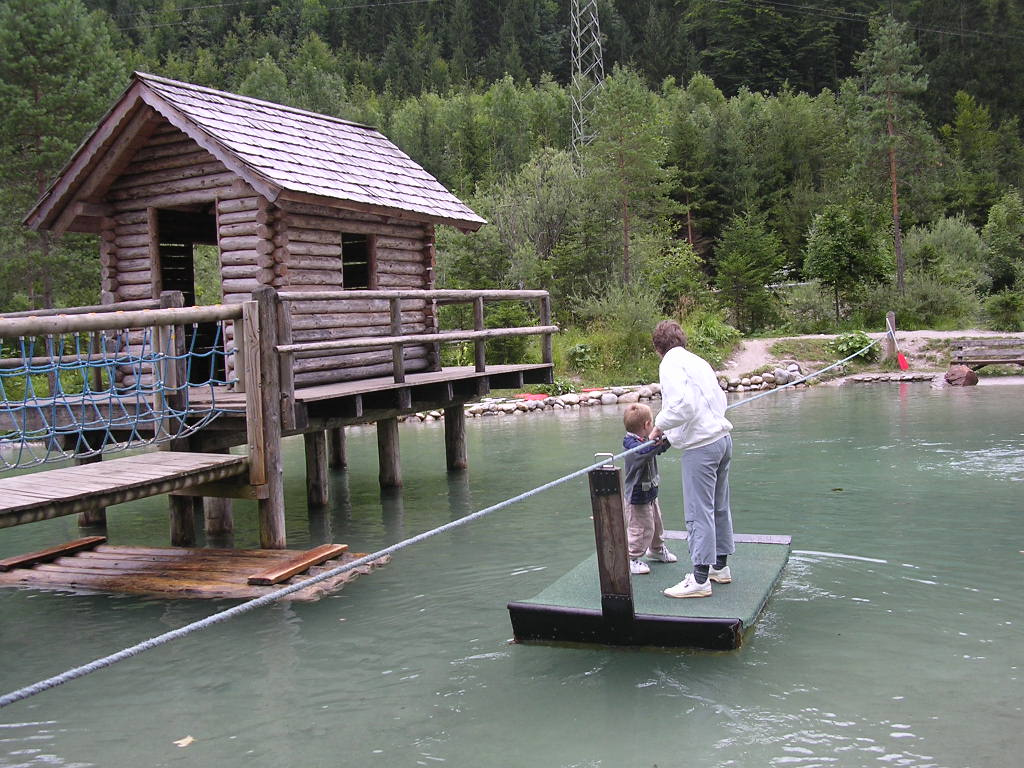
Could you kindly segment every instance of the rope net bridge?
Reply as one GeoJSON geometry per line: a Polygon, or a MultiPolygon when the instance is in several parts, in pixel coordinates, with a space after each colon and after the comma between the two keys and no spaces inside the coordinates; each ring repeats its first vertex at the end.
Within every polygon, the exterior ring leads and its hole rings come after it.
{"type": "Polygon", "coordinates": [[[239,307],[195,308],[160,310],[0,318],[0,471],[29,467],[75,458],[81,459],[179,440],[200,430],[225,413],[245,414],[244,407],[223,403],[223,394],[240,389],[234,322],[224,318],[202,319],[216,308],[241,316],[239,307]]]}

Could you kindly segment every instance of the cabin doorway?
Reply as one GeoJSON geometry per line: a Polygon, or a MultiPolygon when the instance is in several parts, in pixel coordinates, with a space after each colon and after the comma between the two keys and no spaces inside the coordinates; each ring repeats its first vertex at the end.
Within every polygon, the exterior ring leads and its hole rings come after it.
{"type": "MultiPolygon", "coordinates": [[[[161,290],[182,292],[185,306],[219,303],[221,296],[216,220],[214,214],[204,212],[162,209],[157,211],[158,246],[161,290]]],[[[189,384],[225,380],[224,339],[219,335],[218,323],[199,323],[192,326],[185,326],[186,348],[194,353],[188,373],[189,384]]]]}

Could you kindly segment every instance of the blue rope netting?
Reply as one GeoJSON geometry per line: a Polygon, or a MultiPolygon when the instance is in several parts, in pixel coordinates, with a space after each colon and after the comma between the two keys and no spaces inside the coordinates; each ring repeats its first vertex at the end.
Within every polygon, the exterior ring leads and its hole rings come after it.
{"type": "MultiPolygon", "coordinates": [[[[408,547],[475,521],[493,512],[503,509],[582,476],[605,465],[610,461],[617,461],[646,447],[645,443],[603,460],[579,469],[505,500],[409,538],[377,551],[282,588],[138,643],[111,654],[0,696],[0,709],[147,651],[251,611],[271,604],[289,595],[373,562],[408,547]]],[[[840,361],[774,389],[765,391],[729,404],[727,410],[747,404],[761,398],[793,387],[841,366],[882,341],[884,336],[877,339],[840,361]]]]}
{"type": "Polygon", "coordinates": [[[211,343],[197,348],[198,334],[193,326],[189,347],[179,355],[160,348],[159,335],[154,328],[18,338],[5,343],[0,361],[0,471],[121,451],[170,441],[196,433],[223,413],[245,411],[221,405],[216,398],[237,380],[223,375],[235,350],[224,350],[222,324],[218,323],[211,343]],[[181,382],[171,383],[164,375],[170,364],[185,368],[181,382]]]}

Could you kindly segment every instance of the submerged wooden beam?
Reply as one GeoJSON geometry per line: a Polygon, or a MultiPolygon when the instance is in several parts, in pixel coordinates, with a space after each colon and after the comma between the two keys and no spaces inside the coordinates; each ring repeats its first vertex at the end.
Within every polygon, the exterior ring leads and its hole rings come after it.
{"type": "Polygon", "coordinates": [[[27,554],[6,558],[0,561],[0,572],[5,572],[13,569],[51,561],[63,556],[90,549],[106,542],[106,536],[91,536],[78,539],[59,545],[27,554]]]}
{"type": "Polygon", "coordinates": [[[252,576],[247,579],[247,583],[251,585],[272,585],[277,584],[313,566],[338,556],[348,550],[348,545],[340,544],[325,544],[300,554],[252,576]]]}

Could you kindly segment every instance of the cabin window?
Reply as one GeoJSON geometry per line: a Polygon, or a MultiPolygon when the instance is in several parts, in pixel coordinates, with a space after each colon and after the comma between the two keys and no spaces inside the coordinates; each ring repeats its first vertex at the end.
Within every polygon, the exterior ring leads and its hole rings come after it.
{"type": "Polygon", "coordinates": [[[373,288],[375,281],[373,235],[342,233],[342,252],[343,288],[352,290],[373,288]]]}

